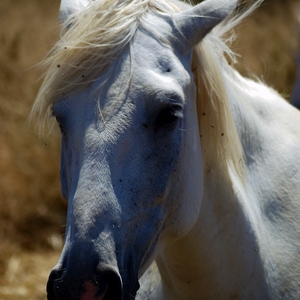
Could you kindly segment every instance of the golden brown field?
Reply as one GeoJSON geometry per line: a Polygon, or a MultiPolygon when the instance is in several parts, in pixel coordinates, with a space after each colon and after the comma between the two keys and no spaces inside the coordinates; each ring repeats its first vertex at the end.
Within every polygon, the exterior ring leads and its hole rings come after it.
{"type": "MultiPolygon", "coordinates": [[[[34,132],[34,128],[27,123],[28,114],[38,88],[40,72],[34,67],[44,56],[58,36],[59,26],[57,17],[59,4],[59,0],[1,0],[0,7],[0,173],[0,299],[4,300],[21,299],[45,299],[45,286],[48,274],[51,268],[57,261],[61,247],[64,228],[66,204],[60,195],[59,178],[59,137],[48,137],[46,141],[41,141],[34,132]]],[[[243,74],[249,75],[254,74],[286,96],[290,94],[295,78],[294,57],[299,45],[300,38],[295,16],[296,4],[300,4],[300,0],[269,0],[238,29],[239,37],[232,47],[242,55],[239,68],[243,74]]]]}

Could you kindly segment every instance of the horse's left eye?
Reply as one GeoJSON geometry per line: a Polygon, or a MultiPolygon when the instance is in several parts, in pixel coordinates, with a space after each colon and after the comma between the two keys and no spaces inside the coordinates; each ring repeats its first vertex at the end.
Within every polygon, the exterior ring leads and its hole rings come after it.
{"type": "Polygon", "coordinates": [[[163,127],[170,128],[174,127],[183,116],[182,109],[183,108],[179,105],[170,105],[168,108],[161,111],[158,117],[157,116],[156,125],[159,127],[163,127]]]}

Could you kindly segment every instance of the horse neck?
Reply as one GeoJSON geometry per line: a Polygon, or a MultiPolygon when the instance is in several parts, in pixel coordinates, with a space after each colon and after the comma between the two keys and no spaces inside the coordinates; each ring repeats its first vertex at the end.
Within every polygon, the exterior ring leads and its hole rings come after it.
{"type": "Polygon", "coordinates": [[[223,181],[222,174],[206,174],[203,202],[198,220],[193,229],[182,239],[167,247],[157,260],[162,278],[164,292],[167,296],[163,299],[216,299],[235,297],[240,298],[243,289],[254,289],[262,287],[256,285],[264,284],[264,280],[255,276],[260,284],[253,281],[253,275],[263,274],[257,253],[257,242],[246,215],[231,187],[231,183],[223,181]]]}

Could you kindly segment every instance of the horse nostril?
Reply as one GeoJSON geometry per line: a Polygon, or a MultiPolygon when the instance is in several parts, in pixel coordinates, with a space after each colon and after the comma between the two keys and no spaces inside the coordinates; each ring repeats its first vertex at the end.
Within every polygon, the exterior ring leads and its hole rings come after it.
{"type": "Polygon", "coordinates": [[[98,270],[98,275],[97,277],[98,285],[105,289],[102,292],[103,298],[101,299],[106,300],[115,299],[119,299],[121,300],[123,298],[122,287],[122,281],[120,276],[118,272],[112,268],[111,267],[107,267],[103,268],[99,267],[98,270]]]}
{"type": "Polygon", "coordinates": [[[56,296],[55,295],[55,288],[56,284],[55,284],[61,277],[61,272],[55,269],[53,269],[50,274],[48,279],[47,286],[46,291],[47,289],[47,299],[50,300],[57,300],[56,296]]]}

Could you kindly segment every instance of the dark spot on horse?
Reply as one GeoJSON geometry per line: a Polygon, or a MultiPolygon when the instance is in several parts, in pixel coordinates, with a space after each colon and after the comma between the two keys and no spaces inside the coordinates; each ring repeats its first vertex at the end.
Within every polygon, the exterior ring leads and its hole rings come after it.
{"type": "Polygon", "coordinates": [[[224,136],[224,133],[221,133],[221,136],[224,136]]]}
{"type": "Polygon", "coordinates": [[[210,125],[211,128],[214,128],[214,125],[210,125]]]}
{"type": "Polygon", "coordinates": [[[64,47],[65,51],[67,48],[68,47],[64,47]]]}
{"type": "Polygon", "coordinates": [[[207,114],[204,112],[201,114],[204,116],[207,114]]]}
{"type": "Polygon", "coordinates": [[[57,66],[59,69],[61,65],[59,64],[57,66]]]}
{"type": "Polygon", "coordinates": [[[168,67],[166,70],[167,73],[170,73],[171,71],[170,67],[169,69],[168,67]]]}

